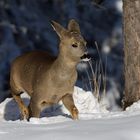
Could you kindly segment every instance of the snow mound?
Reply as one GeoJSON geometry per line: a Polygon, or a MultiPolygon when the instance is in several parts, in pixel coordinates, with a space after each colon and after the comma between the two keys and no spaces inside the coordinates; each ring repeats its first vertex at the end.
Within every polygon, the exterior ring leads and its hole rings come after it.
{"type": "Polygon", "coordinates": [[[140,100],[134,103],[129,107],[127,107],[125,112],[130,116],[136,115],[140,115],[140,100]]]}
{"type": "MultiPolygon", "coordinates": [[[[82,119],[93,118],[93,114],[95,114],[106,113],[107,111],[104,106],[101,106],[91,92],[87,92],[82,89],[78,87],[75,87],[74,89],[74,93],[73,95],[75,104],[79,111],[79,118],[82,119]]],[[[47,122],[45,123],[53,122],[51,123],[56,122],[55,118],[57,118],[57,122],[60,122],[66,120],[66,122],[69,118],[71,121],[69,112],[62,103],[61,101],[59,104],[45,110],[43,112],[41,115],[43,118],[38,119],[36,118],[31,118],[30,121],[32,123],[39,124],[37,123],[42,123],[47,122]],[[47,114],[47,119],[46,117],[47,114]],[[48,118],[49,116],[49,120],[48,118]]],[[[13,120],[11,121],[19,120],[20,116],[20,113],[17,105],[15,101],[11,98],[7,98],[5,101],[0,104],[0,119],[3,120],[9,120],[7,121],[13,120]]],[[[30,104],[29,103],[29,97],[25,94],[23,94],[22,97],[23,100],[26,105],[30,104]]],[[[97,117],[96,115],[95,117],[97,117]]]]}
{"type": "MultiPolygon", "coordinates": [[[[73,95],[75,104],[79,111],[79,120],[99,119],[103,119],[118,118],[132,116],[136,115],[140,115],[140,101],[139,101],[135,103],[131,106],[126,109],[126,111],[110,112],[106,110],[106,105],[101,102],[102,103],[99,103],[92,93],[88,91],[87,92],[82,89],[78,87],[75,87],[74,89],[74,93],[73,95]]],[[[20,121],[20,113],[17,105],[15,101],[11,98],[7,98],[5,101],[0,104],[0,121],[10,121],[10,122],[14,121],[22,123],[41,124],[50,124],[63,122],[68,121],[72,121],[71,117],[69,112],[61,102],[58,104],[44,110],[41,115],[41,118],[32,118],[31,117],[30,122],[24,121],[20,121]]],[[[23,94],[22,97],[23,100],[26,105],[30,104],[29,103],[29,97],[26,95],[28,94],[23,94]]]]}
{"type": "MultiPolygon", "coordinates": [[[[78,87],[76,87],[74,88],[74,92],[73,96],[75,104],[78,109],[80,114],[87,114],[100,113],[104,113],[108,112],[105,108],[105,107],[99,104],[97,100],[91,92],[87,91],[87,92],[80,88],[78,87]]],[[[66,109],[62,104],[62,111],[66,113],[69,113],[66,110],[66,109]]]]}

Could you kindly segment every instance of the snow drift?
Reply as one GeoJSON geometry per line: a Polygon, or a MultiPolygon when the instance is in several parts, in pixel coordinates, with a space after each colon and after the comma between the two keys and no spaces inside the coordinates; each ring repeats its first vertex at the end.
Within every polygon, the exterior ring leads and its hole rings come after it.
{"type": "MultiPolygon", "coordinates": [[[[83,118],[84,120],[84,114],[86,114],[86,118],[91,116],[91,114],[97,113],[95,114],[104,113],[108,112],[104,107],[99,104],[97,100],[93,95],[91,92],[85,92],[83,89],[76,87],[74,89],[74,94],[73,94],[75,105],[76,105],[78,109],[80,114],[79,113],[79,118],[83,118]]],[[[19,110],[17,105],[15,101],[11,98],[7,98],[5,101],[0,104],[0,119],[3,120],[19,120],[20,116],[19,110]]],[[[42,112],[41,117],[44,117],[40,120],[47,120],[46,116],[50,118],[54,116],[62,116],[70,119],[69,112],[62,103],[61,101],[58,105],[55,105],[51,107],[46,109],[42,112]]],[[[27,94],[22,95],[22,97],[25,104],[28,105],[29,103],[29,98],[27,94]]],[[[33,120],[38,120],[35,118],[31,118],[30,122],[33,122],[33,120]]]]}

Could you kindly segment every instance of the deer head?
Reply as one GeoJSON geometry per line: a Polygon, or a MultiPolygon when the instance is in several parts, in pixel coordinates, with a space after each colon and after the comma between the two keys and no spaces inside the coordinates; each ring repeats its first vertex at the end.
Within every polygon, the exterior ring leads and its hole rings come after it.
{"type": "Polygon", "coordinates": [[[73,19],[69,21],[67,29],[62,26],[58,23],[54,21],[52,21],[52,26],[56,32],[60,39],[60,46],[59,44],[60,48],[58,49],[60,49],[59,54],[61,55],[62,53],[63,57],[68,57],[66,58],[72,60],[70,61],[75,61],[77,62],[82,59],[85,54],[87,50],[86,46],[86,42],[84,38],[82,36],[80,30],[79,24],[73,19]]]}

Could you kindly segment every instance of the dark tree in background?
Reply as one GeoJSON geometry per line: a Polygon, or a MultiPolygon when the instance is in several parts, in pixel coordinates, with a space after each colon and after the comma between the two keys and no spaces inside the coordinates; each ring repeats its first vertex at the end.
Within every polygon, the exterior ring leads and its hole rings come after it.
{"type": "Polygon", "coordinates": [[[123,11],[124,17],[124,44],[125,60],[124,58],[125,66],[125,72],[124,70],[125,78],[125,91],[124,104],[124,108],[125,108],[130,105],[134,102],[139,100],[140,98],[140,0],[123,0],[123,7],[124,13],[123,11]]]}

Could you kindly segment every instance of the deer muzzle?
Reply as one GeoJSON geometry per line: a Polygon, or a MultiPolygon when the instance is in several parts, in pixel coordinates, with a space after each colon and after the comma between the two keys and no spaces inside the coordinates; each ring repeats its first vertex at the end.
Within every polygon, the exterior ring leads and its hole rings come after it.
{"type": "Polygon", "coordinates": [[[83,56],[81,56],[81,61],[87,62],[88,61],[91,59],[90,55],[87,53],[89,52],[85,52],[83,56]]]}

